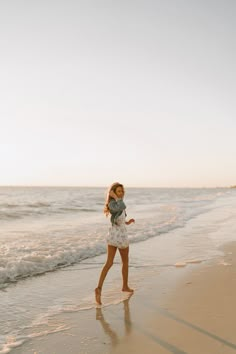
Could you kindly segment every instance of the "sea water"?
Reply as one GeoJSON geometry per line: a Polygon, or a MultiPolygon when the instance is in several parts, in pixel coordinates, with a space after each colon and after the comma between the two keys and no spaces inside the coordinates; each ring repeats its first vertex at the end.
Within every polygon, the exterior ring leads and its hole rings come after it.
{"type": "MultiPolygon", "coordinates": [[[[85,293],[90,289],[89,280],[82,277],[83,271],[92,272],[93,266],[101,268],[101,264],[95,260],[106,252],[105,240],[110,221],[104,216],[103,211],[106,188],[55,187],[0,187],[0,300],[2,308],[0,322],[0,353],[7,353],[29,338],[66,329],[60,324],[53,326],[47,331],[42,332],[39,327],[53,314],[63,311],[74,311],[90,308],[92,299],[85,293]],[[83,281],[82,289],[76,288],[77,295],[73,298],[72,285],[80,276],[83,281]],[[63,282],[64,286],[57,287],[55,280],[63,282]],[[71,271],[69,277],[65,277],[67,269],[71,271]],[[37,276],[44,275],[43,279],[37,276]],[[73,268],[78,273],[73,273],[73,268]]],[[[178,261],[194,260],[214,256],[218,251],[211,247],[213,241],[216,245],[230,240],[234,237],[230,231],[235,219],[236,195],[235,190],[226,188],[179,189],[137,188],[127,188],[125,199],[127,207],[127,219],[134,218],[137,222],[128,228],[130,243],[139,247],[139,255],[131,257],[130,266],[135,267],[173,265],[178,261]],[[165,243],[160,242],[168,238],[173,246],[167,250],[165,243]],[[147,250],[154,247],[155,243],[159,245],[156,251],[150,250],[150,258],[147,254],[147,250]],[[222,230],[228,230],[226,235],[222,230]]]]}
{"type": "MultiPolygon", "coordinates": [[[[26,277],[40,274],[77,263],[84,260],[106,252],[105,238],[109,224],[109,217],[107,220],[103,213],[105,189],[101,188],[2,188],[0,190],[0,287],[6,287],[9,283],[14,282],[26,277]]],[[[152,237],[160,236],[176,228],[182,227],[199,214],[204,213],[211,209],[213,201],[231,192],[227,189],[140,189],[130,188],[125,199],[127,206],[127,218],[134,217],[137,221],[136,226],[129,231],[130,242],[139,242],[152,237]]]]}

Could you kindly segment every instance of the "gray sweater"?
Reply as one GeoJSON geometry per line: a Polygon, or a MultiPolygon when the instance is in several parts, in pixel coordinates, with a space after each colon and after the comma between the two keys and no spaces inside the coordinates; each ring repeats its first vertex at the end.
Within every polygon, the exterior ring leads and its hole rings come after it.
{"type": "Polygon", "coordinates": [[[113,199],[109,202],[108,206],[111,214],[110,222],[111,220],[112,225],[116,224],[117,219],[122,213],[126,208],[126,206],[123,200],[124,199],[116,199],[118,200],[113,199]]]}

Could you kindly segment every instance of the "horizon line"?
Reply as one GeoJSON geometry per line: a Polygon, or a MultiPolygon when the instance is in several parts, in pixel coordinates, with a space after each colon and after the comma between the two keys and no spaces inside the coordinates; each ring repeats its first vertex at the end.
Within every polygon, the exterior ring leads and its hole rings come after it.
{"type": "MultiPolygon", "coordinates": [[[[13,184],[15,185],[0,185],[0,188],[7,188],[11,187],[16,188],[107,188],[107,184],[106,186],[97,185],[99,186],[93,185],[17,185],[13,184]]],[[[169,188],[178,189],[184,188],[189,189],[187,188],[197,189],[210,188],[214,189],[219,188],[230,188],[234,187],[233,185],[229,186],[211,186],[213,187],[205,186],[184,186],[180,187],[174,186],[129,186],[129,185],[125,188],[156,188],[165,189],[169,188]]]]}

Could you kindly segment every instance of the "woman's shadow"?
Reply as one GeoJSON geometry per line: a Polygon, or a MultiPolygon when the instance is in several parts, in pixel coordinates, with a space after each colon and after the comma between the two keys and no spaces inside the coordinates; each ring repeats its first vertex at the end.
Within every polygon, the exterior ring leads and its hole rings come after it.
{"type": "MultiPolygon", "coordinates": [[[[112,346],[116,346],[119,342],[119,338],[116,332],[104,318],[102,311],[102,308],[96,308],[96,320],[99,320],[103,328],[105,333],[110,337],[112,346]]],[[[132,293],[128,298],[123,301],[124,319],[124,323],[125,335],[129,335],[131,331],[132,327],[132,324],[130,315],[129,302],[132,295],[132,293]]]]}

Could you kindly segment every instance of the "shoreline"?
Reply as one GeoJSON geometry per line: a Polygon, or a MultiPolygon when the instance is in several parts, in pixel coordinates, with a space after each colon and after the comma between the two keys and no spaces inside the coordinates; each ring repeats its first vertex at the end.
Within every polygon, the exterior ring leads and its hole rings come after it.
{"type": "Polygon", "coordinates": [[[236,352],[236,340],[235,335],[236,321],[232,310],[236,293],[236,284],[232,281],[236,274],[236,242],[231,242],[221,247],[222,255],[200,264],[191,264],[183,268],[167,268],[157,274],[150,272],[147,278],[143,279],[143,287],[139,287],[132,296],[123,298],[118,304],[111,304],[73,313],[64,313],[53,318],[52,322],[57,321],[65,326],[65,330],[60,332],[41,337],[30,339],[20,347],[13,349],[11,354],[120,354],[126,351],[130,353],[161,354],[173,353],[178,354],[230,354],[236,352]]]}

